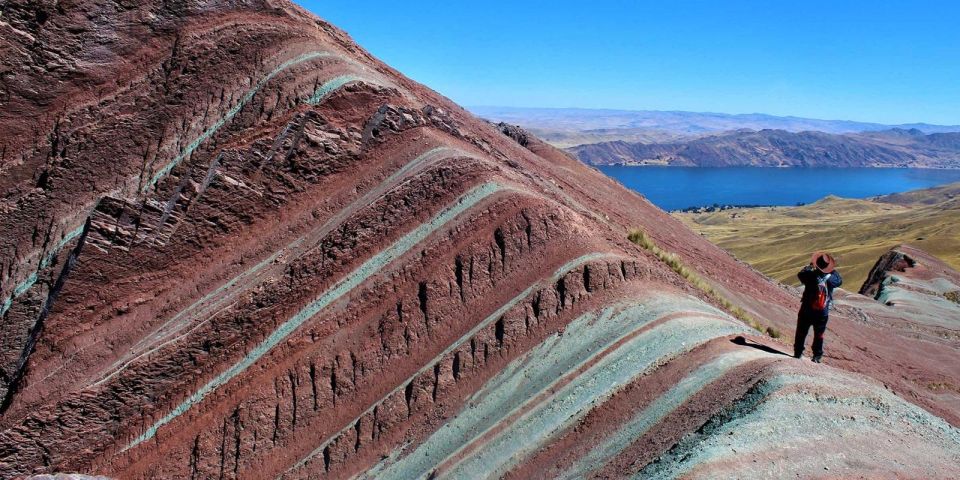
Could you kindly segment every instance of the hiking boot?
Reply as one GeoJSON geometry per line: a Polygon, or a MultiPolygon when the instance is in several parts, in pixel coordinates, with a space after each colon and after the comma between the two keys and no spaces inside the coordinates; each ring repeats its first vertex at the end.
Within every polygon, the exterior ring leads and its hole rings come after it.
{"type": "Polygon", "coordinates": [[[815,355],[812,357],[812,361],[816,363],[822,363],[822,355],[815,355]]]}

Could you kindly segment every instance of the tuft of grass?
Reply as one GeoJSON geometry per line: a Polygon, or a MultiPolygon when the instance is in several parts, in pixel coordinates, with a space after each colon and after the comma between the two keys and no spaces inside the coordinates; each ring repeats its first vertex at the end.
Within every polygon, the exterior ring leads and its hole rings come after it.
{"type": "Polygon", "coordinates": [[[659,247],[651,240],[643,230],[637,229],[629,231],[628,240],[656,254],[660,251],[659,247]]]}
{"type": "Polygon", "coordinates": [[[766,326],[750,315],[746,311],[729,300],[691,269],[685,266],[678,255],[660,248],[655,242],[644,230],[634,229],[628,233],[628,240],[653,253],[656,257],[693,286],[705,293],[733,316],[756,330],[764,333],[773,338],[781,338],[781,333],[773,327],[766,326]]]}
{"type": "Polygon", "coordinates": [[[930,382],[926,385],[928,389],[939,392],[947,391],[951,391],[960,393],[960,387],[956,386],[949,382],[930,382]]]}
{"type": "Polygon", "coordinates": [[[952,291],[944,293],[943,296],[947,299],[955,303],[956,303],[960,304],[960,290],[956,291],[952,291]]]}

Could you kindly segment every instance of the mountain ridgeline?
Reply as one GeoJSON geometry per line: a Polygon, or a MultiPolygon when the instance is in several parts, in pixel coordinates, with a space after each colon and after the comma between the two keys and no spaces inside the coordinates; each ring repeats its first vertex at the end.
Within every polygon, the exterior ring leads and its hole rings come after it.
{"type": "Polygon", "coordinates": [[[568,149],[581,160],[592,165],[663,165],[705,167],[751,166],[756,167],[889,167],[960,168],[960,132],[925,134],[918,130],[893,130],[840,135],[813,131],[797,132],[769,130],[743,130],[663,143],[647,143],[616,141],[576,146],[568,149]]]}
{"type": "Polygon", "coordinates": [[[756,131],[769,129],[796,132],[814,131],[835,134],[844,134],[890,130],[915,130],[925,133],[939,133],[960,132],[960,125],[938,125],[923,123],[898,124],[894,125],[844,120],[829,120],[762,114],[733,114],[678,111],[648,111],[572,108],[473,107],[471,111],[485,119],[519,125],[555,146],[565,148],[586,144],[617,141],[646,143],[669,143],[744,129],[756,131]]]}
{"type": "Polygon", "coordinates": [[[813,131],[792,132],[784,130],[765,129],[759,131],[741,130],[659,143],[615,141],[581,145],[568,149],[580,159],[592,165],[655,165],[717,167],[739,166],[774,167],[893,167],[960,168],[960,132],[950,132],[926,134],[916,129],[898,129],[850,134],[835,134],[813,131]]]}

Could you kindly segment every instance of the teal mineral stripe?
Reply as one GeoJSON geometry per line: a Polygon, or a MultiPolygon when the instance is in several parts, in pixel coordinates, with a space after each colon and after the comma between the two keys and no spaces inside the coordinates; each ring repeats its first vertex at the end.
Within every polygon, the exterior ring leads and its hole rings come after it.
{"type": "MultiPolygon", "coordinates": [[[[904,431],[909,431],[930,444],[937,444],[953,458],[931,460],[937,467],[957,464],[955,452],[960,451],[960,430],[938,417],[871,382],[864,381],[846,372],[821,369],[813,376],[781,368],[780,372],[760,381],[753,389],[727,409],[737,414],[720,417],[721,421],[705,427],[703,432],[687,436],[661,457],[638,472],[633,479],[671,479],[696,477],[696,471],[718,472],[710,464],[734,465],[746,458],[771,450],[806,449],[810,445],[823,445],[825,428],[842,433],[843,442],[857,442],[857,437],[884,437],[902,439],[904,431]]],[[[738,473],[737,478],[771,477],[746,470],[738,473]]],[[[848,465],[840,455],[836,471],[848,465]]],[[[889,465],[903,467],[908,464],[897,461],[887,461],[889,465]]],[[[792,468],[797,468],[795,464],[785,469],[778,469],[781,477],[792,468]]],[[[956,475],[944,475],[937,478],[956,478],[956,475]]],[[[719,475],[727,477],[732,474],[725,472],[719,475]]],[[[917,476],[914,469],[911,478],[917,476]]]]}
{"type": "MultiPolygon", "coordinates": [[[[248,270],[235,277],[222,286],[205,296],[171,319],[171,321],[175,321],[187,314],[201,304],[238,284],[242,280],[258,272],[266,266],[274,262],[280,255],[297,247],[305,240],[301,237],[280,250],[274,253],[248,270]]],[[[442,153],[455,152],[455,150],[447,147],[437,147],[426,152],[402,167],[381,184],[388,187],[407,174],[414,168],[428,160],[432,160],[442,153]]],[[[370,204],[381,194],[383,189],[377,189],[366,195],[354,204],[370,204]]],[[[323,232],[339,224],[346,215],[338,215],[316,230],[323,232]]]]}
{"type": "Polygon", "coordinates": [[[563,334],[550,337],[532,350],[509,365],[468,400],[468,406],[436,431],[415,450],[392,465],[378,465],[366,478],[420,478],[447,464],[453,472],[440,472],[440,476],[463,477],[472,473],[479,476],[497,476],[556,432],[563,429],[638,375],[662,361],[694,346],[701,341],[741,329],[740,325],[718,318],[712,308],[690,298],[664,295],[628,304],[608,308],[599,314],[588,313],[570,323],[563,334]],[[688,316],[677,319],[630,338],[651,322],[678,310],[691,312],[688,316]],[[468,453],[477,441],[484,441],[479,450],[468,453]],[[570,373],[588,367],[582,374],[569,378],[570,373]],[[483,439],[500,428],[504,429],[487,440],[483,439]],[[626,338],[626,343],[609,350],[626,338]],[[457,463],[457,457],[467,454],[457,463]]]}
{"type": "MultiPolygon", "coordinates": [[[[184,315],[204,302],[226,290],[232,288],[247,272],[254,273],[275,260],[282,252],[282,250],[275,253],[257,264],[248,271],[232,279],[226,284],[218,288],[193,304],[185,310],[171,319],[168,323],[175,322],[184,315]]],[[[149,349],[143,353],[132,358],[115,367],[113,371],[99,380],[90,384],[93,387],[103,384],[121,372],[133,362],[144,355],[148,355],[177,339],[175,338],[149,349]]],[[[180,330],[176,329],[171,334],[180,330]]],[[[166,338],[166,335],[160,338],[166,338]]]]}
{"type": "MultiPolygon", "coordinates": [[[[483,443],[482,449],[474,451],[443,475],[452,478],[471,478],[478,472],[487,472],[481,476],[500,477],[558,434],[574,425],[594,407],[603,403],[628,383],[665,361],[685,353],[697,345],[717,337],[746,331],[746,327],[714,318],[691,316],[670,321],[641,334],[599,360],[581,375],[574,378],[549,398],[483,443]]],[[[574,336],[578,332],[566,332],[574,336]]]]}
{"type": "Polygon", "coordinates": [[[255,95],[264,85],[278,74],[291,67],[307,61],[319,58],[334,56],[331,52],[315,51],[298,56],[281,64],[255,84],[240,100],[237,104],[233,107],[221,118],[190,143],[178,156],[173,159],[157,172],[143,188],[143,192],[154,185],[187,157],[206,140],[212,136],[216,131],[232,119],[255,95]]]}
{"type": "MultiPolygon", "coordinates": [[[[298,64],[314,59],[334,56],[338,56],[328,52],[317,51],[304,54],[281,64],[263,78],[241,98],[239,102],[233,107],[221,118],[190,143],[183,151],[154,174],[148,183],[144,185],[141,191],[145,191],[154,186],[174,168],[197,149],[202,143],[208,139],[235,116],[256,94],[267,82],[283,71],[298,64]]],[[[350,82],[368,80],[359,76],[347,74],[335,77],[322,84],[306,101],[313,106],[323,100],[329,94],[350,82]]],[[[7,312],[15,298],[30,288],[37,280],[35,274],[16,287],[14,294],[6,299],[0,306],[0,317],[7,312]]],[[[40,268],[45,268],[53,259],[64,244],[75,238],[82,232],[83,225],[70,232],[50,254],[41,261],[40,268]]]]}
{"type": "MultiPolygon", "coordinates": [[[[748,413],[735,421],[750,424],[743,419],[750,416],[757,407],[772,395],[787,387],[798,385],[816,385],[822,388],[837,387],[837,375],[829,374],[824,378],[813,377],[802,374],[798,375],[780,373],[771,377],[760,380],[753,392],[749,392],[738,400],[729,408],[733,410],[741,410],[748,413]]],[[[683,474],[701,463],[699,451],[715,432],[704,438],[698,435],[683,438],[674,448],[681,452],[687,452],[680,460],[670,451],[661,458],[645,466],[642,470],[632,477],[634,480],[647,479],[672,479],[681,478],[683,474]],[[690,447],[695,446],[695,451],[690,447]]],[[[789,411],[796,410],[796,405],[792,405],[789,411]]],[[[785,441],[785,436],[778,440],[785,441]]],[[[753,433],[755,429],[747,429],[753,433]]]]}
{"type": "Polygon", "coordinates": [[[770,354],[754,350],[741,350],[724,354],[690,374],[606,438],[566,471],[556,477],[562,479],[574,479],[588,477],[590,473],[600,468],[623,450],[646,434],[650,428],[659,423],[707,385],[712,383],[734,368],[750,361],[765,358],[771,358],[770,354]]]}
{"type": "MultiPolygon", "coordinates": [[[[283,254],[288,253],[296,254],[298,248],[308,240],[324,236],[338,226],[360,207],[371,204],[415,170],[454,155],[470,156],[470,154],[450,147],[435,147],[423,153],[400,168],[375,188],[337,213],[322,225],[290,243],[247,270],[239,274],[181,311],[157,329],[151,336],[162,335],[153,342],[162,341],[162,343],[132,357],[127,356],[115,363],[111,372],[99,380],[90,384],[94,387],[104,383],[122,371],[134,361],[159,349],[181,338],[177,337],[165,340],[182,329],[181,320],[190,315],[202,316],[232,301],[238,295],[249,288],[249,285],[235,290],[229,294],[219,296],[238,285],[256,279],[260,271],[272,263],[283,254]],[[216,301],[202,308],[204,304],[217,297],[216,301]],[[164,332],[170,326],[170,331],[164,332]]],[[[144,346],[142,342],[134,346],[133,351],[144,346]]]]}
{"type": "Polygon", "coordinates": [[[44,258],[41,262],[39,268],[42,269],[49,265],[66,244],[81,235],[85,226],[82,222],[81,225],[73,230],[65,234],[63,239],[61,239],[58,243],[44,258]]]}
{"type": "Polygon", "coordinates": [[[36,272],[32,272],[28,278],[23,282],[16,287],[13,292],[13,297],[18,297],[24,293],[37,281],[38,277],[36,272]]]}
{"type": "MultiPolygon", "coordinates": [[[[176,157],[159,170],[141,190],[145,191],[154,186],[174,168],[197,149],[202,143],[208,139],[235,116],[256,94],[267,82],[283,71],[298,64],[318,58],[337,56],[328,52],[317,51],[304,54],[281,64],[262,79],[242,97],[240,101],[221,118],[194,140],[176,157]]],[[[319,87],[305,102],[315,106],[332,92],[351,82],[358,81],[371,81],[359,76],[348,74],[332,78],[319,87]]],[[[17,286],[13,295],[0,304],[0,316],[6,313],[12,304],[13,300],[31,287],[37,280],[36,274],[32,274],[28,279],[17,286]]],[[[53,259],[64,244],[75,238],[82,232],[83,225],[68,233],[57,248],[41,261],[40,268],[45,268],[53,259]]]]}
{"type": "Polygon", "coordinates": [[[128,450],[153,437],[161,426],[165,425],[197,404],[214,391],[234,378],[266,354],[308,320],[425,239],[435,231],[484,199],[507,188],[499,184],[490,182],[475,187],[439,213],[428,222],[422,224],[370,259],[339,281],[281,325],[271,334],[240,361],[215,377],[167,414],[155,423],[122,450],[128,450]]]}
{"type": "Polygon", "coordinates": [[[316,89],[314,93],[306,100],[310,105],[315,105],[321,102],[326,96],[347,84],[347,83],[364,80],[363,78],[356,75],[348,74],[344,74],[333,78],[329,80],[316,89]]]}
{"type": "Polygon", "coordinates": [[[530,295],[534,290],[554,283],[569,272],[589,262],[605,258],[616,258],[613,254],[589,253],[572,260],[557,269],[549,279],[533,283],[472,328],[397,387],[372,405],[359,416],[350,422],[339,431],[324,442],[286,472],[289,472],[300,468],[321,452],[332,442],[345,432],[353,427],[360,418],[372,412],[374,408],[391,396],[398,392],[419,376],[431,369],[445,357],[461,346],[483,329],[499,319],[519,302],[530,295]]]}
{"type": "MultiPolygon", "coordinates": [[[[6,298],[0,307],[0,316],[4,315],[12,305],[14,299],[20,296],[32,287],[38,279],[38,272],[32,272],[28,278],[16,286],[10,296],[6,298]]],[[[38,267],[38,271],[47,267],[66,244],[77,237],[82,233],[84,226],[81,226],[67,233],[50,251],[41,261],[38,267]]]]}

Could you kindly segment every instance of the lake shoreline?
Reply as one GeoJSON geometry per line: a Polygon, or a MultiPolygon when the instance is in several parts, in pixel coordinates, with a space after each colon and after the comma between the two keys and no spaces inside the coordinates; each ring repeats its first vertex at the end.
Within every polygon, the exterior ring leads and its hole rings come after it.
{"type": "Polygon", "coordinates": [[[960,169],[943,169],[884,167],[795,167],[783,168],[761,167],[714,167],[646,166],[642,167],[605,165],[595,167],[601,172],[644,196],[663,210],[672,211],[694,208],[726,205],[731,206],[749,206],[785,207],[811,203],[830,195],[846,198],[861,199],[928,188],[960,181],[960,169]]]}

